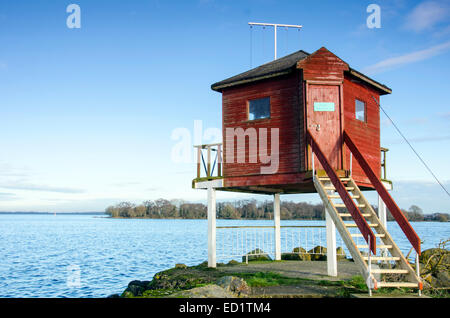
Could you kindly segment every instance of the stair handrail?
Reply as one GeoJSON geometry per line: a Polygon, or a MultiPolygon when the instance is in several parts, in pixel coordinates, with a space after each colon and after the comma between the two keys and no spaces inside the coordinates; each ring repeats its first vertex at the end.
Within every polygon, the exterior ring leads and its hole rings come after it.
{"type": "MultiPolygon", "coordinates": [[[[330,179],[336,190],[339,194],[346,207],[364,238],[369,245],[369,255],[371,250],[376,256],[376,238],[373,232],[370,227],[353,200],[349,195],[342,182],[339,178],[326,157],[318,144],[308,129],[307,131],[307,141],[311,148],[313,153],[312,155],[313,157],[315,153],[319,161],[330,179]]],[[[313,174],[313,180],[315,177],[313,174]]]]}
{"type": "Polygon", "coordinates": [[[410,242],[412,246],[419,255],[421,254],[420,239],[405,216],[395,202],[380,180],[378,178],[347,132],[344,130],[343,136],[344,142],[347,146],[368,178],[371,183],[372,184],[398,224],[410,242]]]}

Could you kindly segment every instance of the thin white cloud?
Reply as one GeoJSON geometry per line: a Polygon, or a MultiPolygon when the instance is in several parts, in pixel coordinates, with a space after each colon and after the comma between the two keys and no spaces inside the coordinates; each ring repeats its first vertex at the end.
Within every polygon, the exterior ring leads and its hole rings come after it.
{"type": "Polygon", "coordinates": [[[450,112],[447,112],[443,113],[438,113],[438,116],[441,117],[441,118],[446,120],[450,120],[450,112]]]}
{"type": "Polygon", "coordinates": [[[119,183],[115,183],[111,184],[111,186],[118,187],[124,187],[135,186],[142,185],[142,183],[140,182],[117,182],[119,183]]]}
{"type": "Polygon", "coordinates": [[[389,70],[400,66],[417,62],[425,60],[430,58],[444,53],[450,49],[450,41],[443,43],[426,49],[405,54],[397,57],[389,58],[370,66],[366,67],[362,71],[367,74],[374,74],[389,70]]]}
{"type": "Polygon", "coordinates": [[[0,201],[15,201],[20,199],[14,193],[10,193],[0,192],[0,201]]]}
{"type": "Polygon", "coordinates": [[[0,199],[3,198],[8,197],[12,197],[17,196],[13,193],[8,193],[0,192],[0,199]]]}
{"type": "Polygon", "coordinates": [[[414,117],[416,118],[411,118],[407,120],[407,122],[408,124],[421,125],[429,123],[429,119],[425,117],[414,117]]]}
{"type": "Polygon", "coordinates": [[[11,181],[13,182],[8,182],[0,183],[0,188],[8,189],[13,190],[18,190],[41,191],[50,192],[65,193],[83,193],[86,191],[79,189],[63,187],[59,187],[44,185],[40,185],[29,183],[18,181],[11,181]]]}
{"type": "Polygon", "coordinates": [[[450,10],[448,1],[425,1],[416,6],[410,14],[406,18],[404,25],[405,29],[412,30],[418,32],[429,30],[439,23],[444,21],[448,19],[449,17],[450,10]]]}
{"type": "MultiPolygon", "coordinates": [[[[450,140],[450,136],[446,135],[442,136],[428,136],[409,138],[408,140],[412,143],[431,142],[443,141],[447,141],[450,140]]],[[[389,141],[390,144],[402,144],[406,142],[402,139],[397,139],[389,141]]]]}
{"type": "Polygon", "coordinates": [[[26,177],[30,175],[30,171],[31,170],[26,167],[18,167],[14,165],[4,162],[0,162],[0,178],[9,177],[26,177]]]}

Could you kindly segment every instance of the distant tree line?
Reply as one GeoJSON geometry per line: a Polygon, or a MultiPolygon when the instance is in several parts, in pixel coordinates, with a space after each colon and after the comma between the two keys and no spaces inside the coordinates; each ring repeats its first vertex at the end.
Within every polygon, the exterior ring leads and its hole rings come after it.
{"type": "MultiPolygon", "coordinates": [[[[203,219],[207,218],[207,206],[201,203],[191,203],[181,200],[172,200],[158,199],[154,201],[148,200],[138,205],[128,202],[123,202],[106,208],[105,213],[112,217],[135,218],[142,218],[165,219],[169,218],[188,219],[203,219]]],[[[216,208],[217,214],[217,218],[224,219],[273,219],[273,201],[238,200],[233,202],[218,202],[216,208]]],[[[290,220],[325,220],[324,208],[322,204],[312,204],[303,202],[281,201],[280,214],[281,219],[290,220]]],[[[415,205],[406,210],[402,210],[406,217],[411,221],[440,221],[447,222],[450,218],[449,214],[443,213],[439,213],[424,215],[422,209],[415,205]]],[[[389,212],[388,211],[388,220],[395,220],[389,212]]]]}
{"type": "MultiPolygon", "coordinates": [[[[112,217],[137,218],[170,218],[193,219],[202,219],[207,217],[207,206],[200,203],[189,203],[182,200],[172,200],[158,199],[154,201],[145,201],[141,204],[137,205],[130,202],[124,202],[108,207],[105,212],[112,217]]],[[[273,201],[242,200],[238,200],[233,202],[218,202],[216,208],[217,214],[217,218],[224,219],[273,219],[273,201]]],[[[296,203],[289,201],[281,202],[280,211],[280,215],[282,219],[295,219],[318,220],[324,219],[323,204],[296,203]]]]}
{"type": "MultiPolygon", "coordinates": [[[[431,221],[448,222],[450,219],[450,215],[447,213],[442,213],[424,214],[422,209],[416,205],[412,205],[408,210],[401,209],[404,214],[409,221],[431,221]]],[[[390,212],[388,210],[387,217],[388,221],[393,220],[395,220],[394,219],[390,212]]]]}

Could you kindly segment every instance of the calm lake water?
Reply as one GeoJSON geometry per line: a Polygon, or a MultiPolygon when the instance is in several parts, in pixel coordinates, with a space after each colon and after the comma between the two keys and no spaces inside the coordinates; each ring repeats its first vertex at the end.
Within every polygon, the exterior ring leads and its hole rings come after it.
{"type": "MultiPolygon", "coordinates": [[[[206,241],[207,237],[207,220],[161,220],[139,219],[115,219],[90,215],[10,215],[2,214],[0,218],[0,297],[105,297],[113,293],[121,293],[132,279],[150,280],[156,272],[173,267],[177,263],[196,265],[207,259],[206,241]]],[[[424,222],[413,223],[413,227],[424,242],[423,249],[434,247],[443,239],[450,238],[450,223],[424,222]]],[[[409,249],[408,242],[395,223],[389,223],[388,228],[400,248],[406,253],[409,249]]],[[[273,221],[252,221],[218,220],[217,225],[273,225],[273,221]]],[[[320,221],[282,221],[282,225],[325,225],[320,221]]]]}

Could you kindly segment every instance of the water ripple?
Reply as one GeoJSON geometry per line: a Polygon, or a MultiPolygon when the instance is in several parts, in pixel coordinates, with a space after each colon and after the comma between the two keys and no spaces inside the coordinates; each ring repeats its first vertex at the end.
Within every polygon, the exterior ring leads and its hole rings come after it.
{"type": "MultiPolygon", "coordinates": [[[[156,272],[172,267],[177,263],[195,265],[207,259],[206,243],[207,237],[207,220],[135,220],[100,218],[80,215],[0,215],[0,297],[102,297],[123,291],[129,281],[135,279],[150,280],[156,272]]],[[[414,223],[415,230],[424,241],[424,248],[434,247],[440,239],[450,237],[449,223],[423,223],[414,223]]],[[[394,224],[389,224],[389,228],[401,249],[408,251],[408,244],[401,232],[394,224]]],[[[218,220],[218,225],[240,225],[245,224],[272,225],[271,221],[250,221],[218,220]]],[[[307,221],[290,223],[297,224],[313,224],[307,221]]],[[[314,222],[320,225],[324,222],[314,222]]]]}

